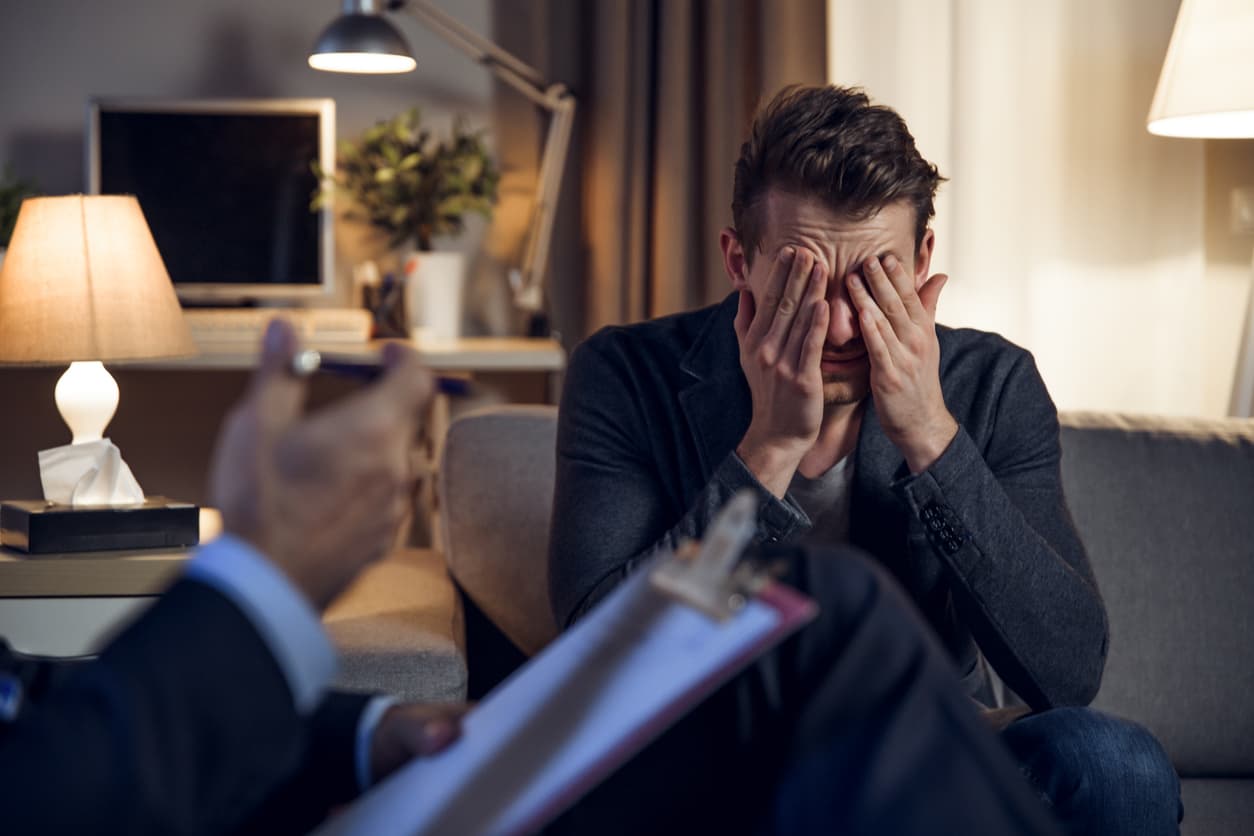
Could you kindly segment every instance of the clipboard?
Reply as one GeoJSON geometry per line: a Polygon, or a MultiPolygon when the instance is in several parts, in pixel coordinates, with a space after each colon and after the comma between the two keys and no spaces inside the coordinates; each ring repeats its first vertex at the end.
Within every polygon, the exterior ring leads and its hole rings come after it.
{"type": "Polygon", "coordinates": [[[414,834],[510,834],[534,832],[552,820],[756,658],[815,617],[818,607],[808,598],[737,561],[756,530],[756,499],[750,492],[736,495],[716,517],[699,549],[663,554],[627,580],[583,619],[516,672],[462,718],[462,738],[440,754],[413,760],[314,832],[319,836],[414,834]]]}

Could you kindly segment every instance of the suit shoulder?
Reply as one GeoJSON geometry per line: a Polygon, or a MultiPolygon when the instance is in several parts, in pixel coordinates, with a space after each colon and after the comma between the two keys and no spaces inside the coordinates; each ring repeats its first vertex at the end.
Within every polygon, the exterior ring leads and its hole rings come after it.
{"type": "Polygon", "coordinates": [[[989,370],[1000,369],[1007,371],[1026,362],[1035,366],[1031,352],[996,333],[970,328],[953,328],[938,324],[937,331],[941,354],[941,369],[943,375],[946,371],[969,370],[975,367],[989,370]]]}
{"type": "Polygon", "coordinates": [[[718,305],[691,311],[674,314],[634,324],[606,326],[592,334],[575,348],[571,357],[572,365],[589,362],[591,355],[606,361],[654,360],[664,362],[666,358],[682,357],[690,349],[719,307],[718,305]]]}
{"type": "Polygon", "coordinates": [[[1008,407],[1017,414],[1043,415],[1057,413],[1031,353],[998,334],[969,328],[953,329],[938,325],[937,330],[941,350],[940,375],[946,402],[953,414],[975,436],[983,425],[990,430],[995,424],[994,416],[1008,407]]]}

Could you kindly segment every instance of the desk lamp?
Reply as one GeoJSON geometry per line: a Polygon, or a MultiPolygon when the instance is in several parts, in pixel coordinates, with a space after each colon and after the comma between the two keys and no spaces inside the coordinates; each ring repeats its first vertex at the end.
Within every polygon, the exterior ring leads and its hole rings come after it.
{"type": "MultiPolygon", "coordinates": [[[[1254,138],[1254,5],[1248,0],[1182,0],[1148,118],[1148,131],[1161,136],[1222,139],[1254,138]]],[[[1232,415],[1247,416],[1254,414],[1254,291],[1252,287],[1246,311],[1229,410],[1232,415]]]]}
{"type": "Polygon", "coordinates": [[[57,407],[72,432],[72,444],[39,453],[47,503],[4,503],[2,521],[5,543],[32,551],[70,551],[79,549],[153,545],[186,545],[164,539],[169,506],[178,505],[180,519],[190,519],[195,532],[197,516],[195,506],[145,500],[113,444],[102,436],[119,403],[119,387],[101,361],[173,357],[198,354],[172,285],[135,196],[73,196],[31,198],[23,202],[0,276],[0,363],[34,365],[70,363],[54,389],[57,407]],[[50,525],[46,550],[31,542],[15,542],[42,525],[50,525]],[[122,523],[118,514],[92,513],[88,506],[123,506],[133,511],[122,523]],[[113,538],[121,525],[143,536],[113,538]]]}
{"type": "Polygon", "coordinates": [[[372,74],[411,72],[417,65],[403,36],[382,16],[384,11],[408,13],[540,107],[552,114],[540,167],[535,205],[521,265],[510,271],[509,278],[516,306],[532,316],[531,336],[547,335],[547,327],[538,324],[543,321],[543,286],[552,234],[555,209],[573,125],[575,100],[563,84],[547,84],[539,72],[437,8],[426,0],[344,0],[342,14],[322,32],[308,61],[312,68],[329,71],[372,74]]]}

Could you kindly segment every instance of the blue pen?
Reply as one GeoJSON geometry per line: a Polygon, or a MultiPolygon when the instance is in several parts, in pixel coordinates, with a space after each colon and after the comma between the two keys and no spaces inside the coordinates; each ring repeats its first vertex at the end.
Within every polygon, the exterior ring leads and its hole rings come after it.
{"type": "MultiPolygon", "coordinates": [[[[313,349],[305,349],[294,355],[290,364],[290,371],[298,377],[307,377],[317,372],[322,372],[350,377],[367,382],[372,381],[384,372],[384,368],[378,360],[359,359],[327,355],[313,349]]],[[[440,376],[436,376],[436,388],[439,393],[451,396],[465,396],[471,393],[471,385],[468,379],[440,376]]]]}

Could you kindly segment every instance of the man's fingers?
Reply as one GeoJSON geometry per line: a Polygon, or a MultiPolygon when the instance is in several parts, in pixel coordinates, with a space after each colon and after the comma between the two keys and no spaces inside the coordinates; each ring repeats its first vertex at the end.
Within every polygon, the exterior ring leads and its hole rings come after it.
{"type": "Polygon", "coordinates": [[[284,319],[277,317],[270,321],[264,334],[260,358],[250,384],[247,400],[256,415],[261,429],[265,435],[271,436],[293,423],[301,415],[308,387],[303,379],[291,373],[290,364],[298,348],[297,339],[292,325],[284,319]]]}
{"type": "Polygon", "coordinates": [[[799,362],[802,369],[819,366],[823,349],[825,342],[830,313],[830,309],[825,300],[821,300],[814,305],[814,312],[809,331],[806,335],[799,362]]]}
{"type": "Polygon", "coordinates": [[[850,293],[850,297],[858,311],[863,340],[866,345],[872,365],[886,367],[892,364],[892,347],[889,343],[897,344],[896,335],[890,323],[871,295],[862,277],[855,273],[848,277],[847,283],[850,293]]]}
{"type": "MultiPolygon", "coordinates": [[[[812,267],[809,278],[801,304],[802,308],[791,328],[783,355],[787,363],[795,370],[803,372],[807,369],[803,355],[807,344],[814,328],[815,316],[815,309],[819,307],[827,308],[825,293],[827,283],[826,268],[817,260],[812,267]]],[[[817,361],[813,367],[817,370],[817,361]]]]}
{"type": "Polygon", "coordinates": [[[789,337],[795,327],[806,327],[807,322],[798,323],[807,291],[815,277],[815,272],[821,268],[814,255],[806,250],[796,251],[783,294],[775,308],[774,317],[764,342],[768,342],[782,353],[790,342],[789,337]]]}
{"type": "Polygon", "coordinates": [[[894,273],[900,274],[900,262],[890,254],[882,258],[874,256],[866,258],[862,264],[862,271],[866,284],[876,303],[894,329],[900,334],[911,323],[911,317],[904,299],[915,296],[913,286],[904,291],[890,276],[887,266],[891,265],[894,273]]]}
{"type": "Polygon", "coordinates": [[[890,323],[873,303],[869,306],[860,310],[859,315],[863,341],[866,347],[872,368],[887,371],[893,368],[892,352],[888,340],[892,332],[890,323]]]}
{"type": "Polygon", "coordinates": [[[387,371],[379,381],[373,394],[390,406],[398,417],[418,417],[431,399],[434,389],[434,378],[425,367],[416,351],[397,343],[389,343],[384,347],[383,358],[387,371]]]}
{"type": "Polygon", "coordinates": [[[752,295],[748,290],[742,290],[739,294],[737,313],[734,322],[734,328],[739,342],[743,345],[754,316],[754,303],[752,295]]]}
{"type": "Polygon", "coordinates": [[[777,309],[792,272],[797,253],[794,247],[786,247],[774,259],[767,283],[759,298],[755,298],[755,314],[747,335],[749,342],[755,345],[765,339],[774,324],[777,309]]]}
{"type": "Polygon", "coordinates": [[[934,319],[939,296],[949,279],[948,274],[938,273],[929,278],[927,282],[919,289],[918,294],[921,305],[934,319]]]}
{"type": "Polygon", "coordinates": [[[433,705],[413,704],[392,709],[401,714],[398,725],[405,737],[406,745],[412,755],[429,755],[437,753],[459,738],[461,731],[461,717],[469,709],[469,705],[433,705]]]}
{"type": "Polygon", "coordinates": [[[369,467],[372,462],[384,461],[396,469],[396,483],[400,484],[408,472],[409,448],[433,391],[433,379],[414,351],[398,344],[389,344],[385,347],[383,361],[387,370],[377,381],[350,395],[322,408],[308,418],[302,428],[304,442],[334,448],[348,438],[354,439],[356,466],[369,467]]]}

